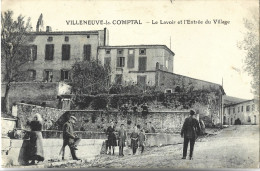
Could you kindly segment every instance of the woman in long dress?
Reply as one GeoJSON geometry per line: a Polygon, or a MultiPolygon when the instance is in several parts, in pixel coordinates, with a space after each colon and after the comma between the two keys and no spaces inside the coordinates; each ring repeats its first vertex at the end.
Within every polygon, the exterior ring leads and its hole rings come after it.
{"type": "Polygon", "coordinates": [[[108,127],[106,131],[108,138],[108,143],[107,141],[108,145],[107,143],[109,150],[109,154],[111,154],[111,148],[112,146],[113,154],[114,156],[114,150],[116,145],[117,147],[117,143],[116,138],[114,124],[112,120],[111,124],[112,125],[108,127]]]}
{"type": "Polygon", "coordinates": [[[28,158],[29,162],[31,159],[31,163],[29,164],[35,164],[36,159],[38,162],[43,161],[44,161],[44,155],[42,139],[43,139],[42,134],[42,125],[43,121],[41,115],[37,113],[38,114],[35,114],[32,121],[30,122],[29,123],[31,130],[30,137],[29,154],[28,158]]]}

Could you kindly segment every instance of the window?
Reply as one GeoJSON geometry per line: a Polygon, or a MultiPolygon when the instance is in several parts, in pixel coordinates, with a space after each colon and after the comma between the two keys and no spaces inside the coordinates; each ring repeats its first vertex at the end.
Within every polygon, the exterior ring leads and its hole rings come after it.
{"type": "Polygon", "coordinates": [[[240,107],[238,107],[238,114],[240,111],[240,107]]]}
{"type": "Polygon", "coordinates": [[[33,61],[37,59],[37,46],[36,45],[32,45],[28,47],[28,51],[27,52],[29,60],[29,61],[33,61]]]}
{"type": "Polygon", "coordinates": [[[34,70],[28,70],[28,74],[29,80],[33,81],[34,79],[35,81],[36,75],[36,71],[34,70]]]}
{"type": "Polygon", "coordinates": [[[139,49],[139,54],[142,55],[146,55],[146,49],[139,49]]]}
{"type": "Polygon", "coordinates": [[[106,67],[110,67],[111,65],[111,58],[110,57],[106,57],[105,59],[104,57],[104,66],[106,67]]]}
{"type": "Polygon", "coordinates": [[[110,50],[106,50],[106,54],[110,54],[110,50]]]}
{"type": "Polygon", "coordinates": [[[124,67],[125,65],[125,57],[118,57],[117,60],[117,67],[124,67]]]}
{"type": "Polygon", "coordinates": [[[137,76],[137,85],[144,86],[146,85],[146,76],[137,76]]]}
{"type": "Polygon", "coordinates": [[[246,107],[246,111],[249,112],[250,110],[250,106],[248,104],[246,107]]]}
{"type": "Polygon", "coordinates": [[[147,58],[145,57],[139,57],[139,71],[145,71],[146,69],[147,62],[147,58]]]}
{"type": "Polygon", "coordinates": [[[44,80],[44,81],[48,82],[52,82],[53,80],[53,71],[51,70],[45,70],[44,75],[45,73],[44,80]]]}
{"type": "Polygon", "coordinates": [[[90,35],[87,35],[87,38],[90,38],[90,35]]]}
{"type": "Polygon", "coordinates": [[[47,41],[50,42],[54,41],[53,40],[53,37],[48,37],[47,41]]]}
{"type": "Polygon", "coordinates": [[[117,52],[117,54],[121,55],[122,53],[123,55],[123,50],[122,49],[118,49],[117,52]]]}
{"type": "Polygon", "coordinates": [[[233,108],[233,115],[235,112],[235,108],[233,108]]]}
{"type": "Polygon", "coordinates": [[[66,44],[63,44],[62,47],[62,60],[69,60],[70,58],[70,45],[66,44]]]}
{"type": "Polygon", "coordinates": [[[116,74],[115,79],[115,83],[118,84],[122,84],[122,74],[116,74]]]}
{"type": "Polygon", "coordinates": [[[230,108],[228,108],[228,114],[230,114],[230,108]]]}
{"type": "Polygon", "coordinates": [[[69,71],[67,70],[61,70],[61,79],[62,81],[67,80],[69,80],[69,71]]]}
{"type": "Polygon", "coordinates": [[[135,61],[135,57],[133,56],[128,56],[127,65],[128,68],[134,68],[135,61]]]}
{"type": "Polygon", "coordinates": [[[46,44],[45,49],[45,60],[53,60],[54,50],[54,44],[46,44]]]}
{"type": "Polygon", "coordinates": [[[172,89],[167,89],[166,88],[165,93],[170,94],[168,93],[172,93],[172,89]]]}
{"type": "Polygon", "coordinates": [[[90,61],[91,59],[91,45],[84,45],[83,49],[84,47],[84,60],[90,61]]]}
{"type": "Polygon", "coordinates": [[[65,42],[68,42],[69,41],[69,37],[67,36],[65,36],[65,42]]]}
{"type": "Polygon", "coordinates": [[[128,52],[128,54],[133,55],[134,54],[134,50],[133,49],[129,49],[128,52]]]}
{"type": "Polygon", "coordinates": [[[243,112],[243,106],[241,106],[241,112],[243,112]]]}
{"type": "Polygon", "coordinates": [[[247,121],[247,122],[251,122],[251,119],[249,115],[247,121]]]}
{"type": "Polygon", "coordinates": [[[252,107],[252,111],[255,111],[255,105],[253,103],[252,107]]]}

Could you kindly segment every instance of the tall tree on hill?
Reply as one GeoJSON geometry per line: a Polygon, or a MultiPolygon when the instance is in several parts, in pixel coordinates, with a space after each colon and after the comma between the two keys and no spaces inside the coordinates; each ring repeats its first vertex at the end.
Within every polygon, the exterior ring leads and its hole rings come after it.
{"type": "Polygon", "coordinates": [[[2,110],[8,113],[10,112],[9,97],[9,93],[11,82],[19,81],[24,75],[21,69],[25,63],[26,63],[30,60],[27,54],[27,50],[26,45],[28,41],[27,40],[26,34],[31,30],[30,17],[26,22],[23,16],[19,15],[15,21],[13,18],[13,12],[9,10],[1,13],[1,68],[2,80],[6,86],[5,90],[5,94],[2,105],[2,110]]]}
{"type": "Polygon", "coordinates": [[[260,85],[259,76],[259,30],[260,32],[259,25],[259,17],[258,10],[256,10],[252,9],[253,14],[251,19],[244,19],[244,25],[247,30],[244,36],[244,40],[241,42],[239,42],[239,47],[244,50],[246,51],[245,66],[245,71],[249,73],[248,74],[252,76],[253,80],[251,83],[253,91],[254,94],[257,99],[259,99],[259,83],[260,85]]]}

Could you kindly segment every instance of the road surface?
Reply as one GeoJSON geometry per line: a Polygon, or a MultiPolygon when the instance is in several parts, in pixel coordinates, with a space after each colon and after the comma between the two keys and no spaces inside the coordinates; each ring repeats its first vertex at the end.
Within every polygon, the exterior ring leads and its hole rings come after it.
{"type": "Polygon", "coordinates": [[[99,156],[95,161],[90,164],[86,165],[82,165],[81,167],[103,168],[258,168],[259,164],[259,125],[240,125],[238,126],[231,126],[220,131],[217,135],[199,139],[195,144],[194,155],[193,161],[188,159],[184,160],[181,159],[182,155],[182,145],[173,145],[161,147],[156,147],[147,149],[142,155],[135,155],[137,156],[129,155],[123,157],[104,155],[99,156]]]}

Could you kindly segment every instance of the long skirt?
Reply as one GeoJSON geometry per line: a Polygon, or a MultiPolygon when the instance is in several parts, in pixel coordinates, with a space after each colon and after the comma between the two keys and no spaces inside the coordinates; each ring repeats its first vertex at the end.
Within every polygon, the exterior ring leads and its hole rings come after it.
{"type": "Polygon", "coordinates": [[[44,155],[42,139],[42,135],[41,131],[31,131],[30,136],[29,154],[29,155],[28,159],[31,160],[43,161],[44,159],[44,155]]]}
{"type": "Polygon", "coordinates": [[[113,135],[108,136],[108,147],[115,146],[117,146],[117,143],[115,134],[111,134],[113,135]]]}

